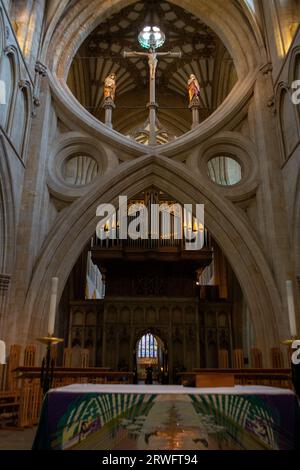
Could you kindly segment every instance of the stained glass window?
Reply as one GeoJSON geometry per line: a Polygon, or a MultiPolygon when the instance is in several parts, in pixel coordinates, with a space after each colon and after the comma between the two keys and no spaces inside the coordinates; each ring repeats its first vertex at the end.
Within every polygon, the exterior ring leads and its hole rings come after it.
{"type": "Polygon", "coordinates": [[[138,344],[138,357],[141,358],[156,358],[157,356],[158,347],[156,338],[150,333],[145,334],[140,340],[138,344]]]}

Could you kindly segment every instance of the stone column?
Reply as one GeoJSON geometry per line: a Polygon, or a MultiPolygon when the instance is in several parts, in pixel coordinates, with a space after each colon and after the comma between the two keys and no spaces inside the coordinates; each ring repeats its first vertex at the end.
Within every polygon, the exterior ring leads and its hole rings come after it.
{"type": "Polygon", "coordinates": [[[286,296],[286,287],[285,280],[293,278],[292,264],[289,241],[287,234],[289,229],[286,210],[281,169],[282,159],[278,137],[274,131],[276,127],[276,112],[274,101],[271,64],[267,63],[261,69],[257,76],[253,100],[253,107],[249,113],[249,121],[255,132],[259,173],[261,182],[258,203],[258,214],[263,214],[265,218],[261,218],[257,230],[261,237],[265,255],[268,260],[273,273],[275,281],[281,293],[282,303],[282,313],[277,318],[276,324],[264,326],[270,330],[269,338],[263,337],[262,330],[258,330],[254,324],[256,344],[263,352],[265,357],[269,356],[270,348],[277,344],[283,335],[288,336],[289,330],[286,296]]]}
{"type": "Polygon", "coordinates": [[[200,101],[198,97],[194,97],[189,105],[189,109],[191,109],[192,113],[192,124],[191,129],[193,129],[199,125],[200,123],[200,118],[199,114],[200,106],[200,101]]]}
{"type": "Polygon", "coordinates": [[[103,107],[105,110],[105,125],[106,125],[111,128],[113,128],[112,121],[112,115],[113,111],[115,108],[116,107],[115,104],[111,98],[107,98],[104,100],[103,107]]]}

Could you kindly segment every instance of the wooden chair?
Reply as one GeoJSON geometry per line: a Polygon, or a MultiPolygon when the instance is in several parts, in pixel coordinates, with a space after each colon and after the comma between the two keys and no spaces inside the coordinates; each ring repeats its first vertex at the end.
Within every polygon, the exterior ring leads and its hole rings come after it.
{"type": "Polygon", "coordinates": [[[88,368],[89,366],[89,350],[87,349],[83,349],[81,352],[81,367],[84,368],[88,368]]]}
{"type": "Polygon", "coordinates": [[[75,367],[88,368],[89,366],[89,350],[87,349],[80,349],[75,351],[76,353],[74,358],[74,356],[73,351],[74,353],[74,348],[66,348],[64,349],[63,360],[63,367],[75,367]],[[78,360],[80,363],[76,364],[78,360]]]}
{"type": "Polygon", "coordinates": [[[13,426],[18,426],[19,422],[20,397],[19,392],[14,392],[2,391],[0,394],[0,427],[9,428],[13,426]]]}
{"type": "Polygon", "coordinates": [[[252,348],[251,351],[251,367],[254,368],[263,368],[263,364],[262,353],[258,348],[252,348]]]}
{"type": "Polygon", "coordinates": [[[72,348],[64,348],[63,357],[63,367],[69,368],[72,367],[72,348]]]}
{"type": "Polygon", "coordinates": [[[11,391],[16,391],[18,390],[19,382],[17,378],[16,380],[15,374],[13,371],[20,366],[21,350],[21,346],[16,344],[11,346],[10,351],[8,363],[8,378],[7,376],[8,384],[8,390],[11,391]]]}
{"type": "Polygon", "coordinates": [[[29,345],[25,348],[24,353],[24,358],[23,365],[26,367],[34,367],[35,365],[36,347],[35,345],[29,345]]]}
{"type": "Polygon", "coordinates": [[[273,347],[275,348],[271,348],[271,353],[272,367],[276,369],[279,369],[284,367],[282,351],[277,347],[273,347]]]}
{"type": "MultiPolygon", "coordinates": [[[[39,379],[22,379],[22,385],[20,399],[20,403],[19,426],[23,428],[26,427],[31,427],[37,424],[41,405],[42,393],[39,379]]],[[[36,345],[27,345],[24,351],[24,366],[29,367],[35,367],[36,349],[36,345]]]]}
{"type": "Polygon", "coordinates": [[[244,354],[242,349],[234,349],[233,352],[233,368],[240,369],[244,368],[244,354]]]}
{"type": "Polygon", "coordinates": [[[225,349],[220,349],[218,352],[218,364],[219,368],[224,369],[229,368],[229,362],[228,351],[225,349]]]}

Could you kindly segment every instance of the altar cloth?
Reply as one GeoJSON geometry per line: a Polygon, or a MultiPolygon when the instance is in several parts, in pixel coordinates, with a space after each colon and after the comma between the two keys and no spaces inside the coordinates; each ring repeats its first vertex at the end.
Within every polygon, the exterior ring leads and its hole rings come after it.
{"type": "Polygon", "coordinates": [[[237,386],[230,388],[213,388],[207,389],[177,386],[135,385],[106,385],[76,384],[49,391],[44,400],[33,449],[116,450],[219,450],[296,449],[298,440],[299,410],[296,395],[291,390],[259,386],[237,386]]]}
{"type": "Polygon", "coordinates": [[[186,387],[178,385],[136,385],[92,384],[74,384],[51,390],[48,393],[60,393],[58,392],[69,393],[118,393],[149,394],[215,394],[261,394],[290,395],[295,395],[292,390],[274,387],[250,385],[244,386],[237,385],[233,387],[200,388],[192,387],[186,387]]]}

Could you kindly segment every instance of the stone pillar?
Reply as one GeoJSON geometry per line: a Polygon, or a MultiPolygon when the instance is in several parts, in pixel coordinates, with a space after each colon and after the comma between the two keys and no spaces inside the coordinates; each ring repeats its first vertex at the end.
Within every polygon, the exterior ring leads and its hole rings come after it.
{"type": "Polygon", "coordinates": [[[112,121],[112,115],[113,111],[115,108],[116,107],[115,104],[111,98],[107,98],[104,100],[103,107],[105,110],[105,125],[106,125],[111,128],[113,128],[112,121]]]}
{"type": "Polygon", "coordinates": [[[21,49],[31,71],[33,70],[35,62],[39,54],[42,32],[43,34],[43,22],[46,2],[43,0],[15,0],[12,4],[12,12],[11,17],[14,23],[15,32],[21,49]]]}
{"type": "Polygon", "coordinates": [[[258,214],[265,214],[256,230],[260,233],[265,255],[268,260],[274,276],[275,281],[281,293],[282,304],[281,308],[282,314],[276,318],[276,324],[269,325],[265,324],[265,329],[271,331],[267,338],[262,335],[262,329],[257,329],[254,325],[256,344],[264,353],[264,357],[269,357],[271,348],[281,340],[280,336],[289,334],[289,328],[286,295],[286,279],[293,278],[291,254],[287,232],[289,228],[284,200],[285,200],[281,169],[282,159],[278,137],[274,131],[276,127],[276,112],[274,101],[271,64],[266,63],[261,69],[257,76],[253,101],[253,107],[249,113],[249,121],[255,131],[258,161],[261,184],[260,193],[258,201],[258,214]]]}
{"type": "Polygon", "coordinates": [[[191,109],[192,113],[192,124],[191,129],[193,129],[199,125],[200,123],[200,118],[199,114],[200,106],[200,101],[198,97],[194,97],[189,105],[189,109],[191,109]]]}

